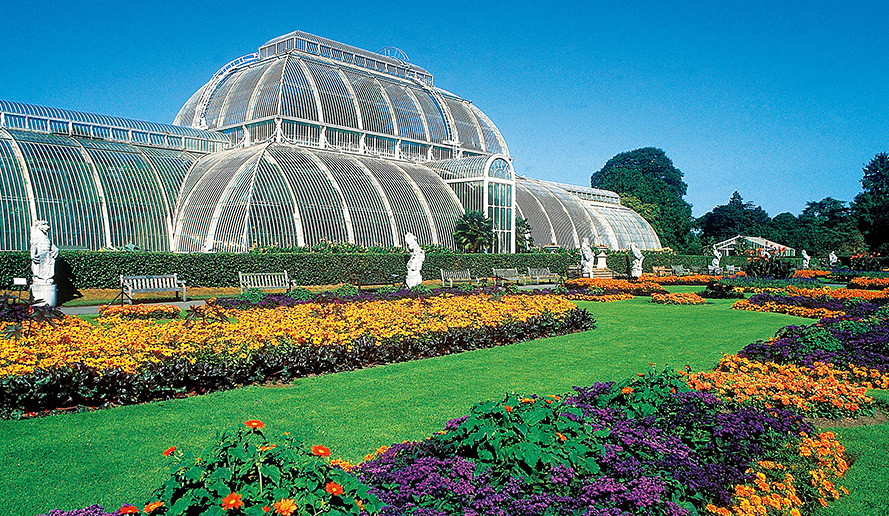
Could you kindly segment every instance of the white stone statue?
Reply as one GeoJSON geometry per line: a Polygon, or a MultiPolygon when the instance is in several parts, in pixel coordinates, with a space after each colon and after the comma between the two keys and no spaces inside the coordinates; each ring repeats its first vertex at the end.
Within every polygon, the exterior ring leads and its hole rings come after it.
{"type": "Polygon", "coordinates": [[[722,255],[715,244],[712,247],[712,252],[714,256],[711,262],[708,266],[708,272],[712,275],[717,275],[722,273],[722,269],[719,265],[722,255]]]}
{"type": "Polygon", "coordinates": [[[580,250],[581,258],[581,268],[583,277],[592,277],[595,264],[595,255],[590,246],[588,237],[584,237],[582,241],[580,250]]]}
{"type": "Polygon", "coordinates": [[[808,255],[805,249],[801,249],[801,254],[803,259],[802,264],[802,268],[804,269],[808,269],[809,267],[811,257],[808,255]]]}
{"type": "Polygon", "coordinates": [[[49,225],[47,221],[43,220],[38,220],[31,226],[31,242],[30,253],[32,264],[32,269],[33,277],[32,284],[38,284],[49,285],[54,283],[55,263],[59,250],[50,240],[47,233],[49,229],[49,225]]]}
{"type": "Polygon", "coordinates": [[[31,288],[31,293],[35,303],[39,305],[55,306],[57,298],[57,287],[54,283],[55,263],[59,250],[50,240],[48,236],[49,224],[44,220],[38,220],[31,226],[31,242],[30,253],[33,278],[31,288]]]}
{"type": "Polygon", "coordinates": [[[407,264],[406,287],[412,288],[422,283],[421,269],[425,258],[425,253],[417,240],[416,236],[411,233],[405,233],[405,243],[411,254],[407,264]]]}
{"type": "Polygon", "coordinates": [[[633,278],[637,278],[641,277],[642,273],[642,265],[644,257],[641,251],[635,243],[634,241],[631,245],[631,251],[634,257],[631,270],[631,275],[633,278]]]}
{"type": "Polygon", "coordinates": [[[829,252],[829,263],[830,267],[834,268],[834,267],[838,266],[838,259],[834,251],[829,252]]]}
{"type": "Polygon", "coordinates": [[[597,256],[596,269],[607,269],[607,254],[603,249],[597,256]]]}

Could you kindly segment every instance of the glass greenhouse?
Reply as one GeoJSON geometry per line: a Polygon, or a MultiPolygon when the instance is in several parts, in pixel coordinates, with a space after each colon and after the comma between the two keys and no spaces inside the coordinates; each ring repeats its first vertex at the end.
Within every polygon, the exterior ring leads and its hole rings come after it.
{"type": "Polygon", "coordinates": [[[435,86],[431,73],[398,57],[374,53],[298,31],[274,39],[223,67],[185,103],[171,125],[0,101],[0,250],[27,250],[30,224],[37,219],[49,220],[53,240],[60,248],[91,249],[135,245],[142,249],[182,252],[244,252],[257,245],[304,246],[326,241],[349,242],[367,246],[402,246],[405,233],[413,232],[421,243],[454,246],[453,233],[456,220],[466,211],[479,210],[494,221],[496,252],[514,252],[516,216],[529,220],[535,242],[576,249],[585,237],[593,244],[625,250],[633,241],[643,249],[660,249],[660,242],[649,224],[611,192],[516,176],[505,140],[490,119],[472,103],[435,86]]]}

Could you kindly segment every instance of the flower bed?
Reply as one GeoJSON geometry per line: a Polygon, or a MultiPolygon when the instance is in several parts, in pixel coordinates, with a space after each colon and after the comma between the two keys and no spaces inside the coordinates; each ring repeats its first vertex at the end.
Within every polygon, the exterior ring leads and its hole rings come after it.
{"type": "Polygon", "coordinates": [[[584,278],[579,278],[566,281],[565,286],[569,291],[583,289],[601,289],[605,294],[627,293],[636,296],[649,296],[654,293],[665,293],[666,291],[658,284],[651,281],[634,281],[610,279],[584,278]]]}
{"type": "Polygon", "coordinates": [[[854,277],[850,281],[848,286],[863,289],[871,289],[884,290],[889,288],[889,277],[854,277]]]}
{"type": "Polygon", "coordinates": [[[697,390],[715,392],[721,398],[743,405],[752,405],[769,409],[776,407],[793,409],[808,416],[835,418],[872,414],[871,398],[866,395],[867,387],[851,381],[849,372],[837,369],[829,365],[817,363],[810,367],[754,361],[734,355],[723,356],[715,371],[694,373],[689,376],[689,383],[697,390]]]}
{"type": "Polygon", "coordinates": [[[220,390],[257,382],[288,381],[294,378],[507,344],[519,341],[589,329],[595,323],[589,314],[561,297],[549,295],[507,295],[497,298],[480,295],[350,303],[305,303],[294,307],[223,312],[237,318],[237,322],[175,320],[162,324],[144,320],[125,320],[118,317],[101,317],[97,326],[70,316],[53,325],[42,323],[28,336],[0,341],[0,416],[8,417],[66,407],[126,404],[220,390]]]}
{"type": "Polygon", "coordinates": [[[831,271],[824,270],[806,269],[802,269],[794,271],[793,277],[798,278],[825,278],[831,275],[831,271]]]}
{"type": "Polygon", "coordinates": [[[790,287],[783,293],[769,293],[757,294],[746,300],[739,300],[733,304],[733,308],[743,310],[782,313],[810,318],[833,318],[847,315],[859,317],[866,316],[874,313],[887,302],[887,298],[880,292],[842,289],[801,289],[790,287]]]}
{"type": "Polygon", "coordinates": [[[588,293],[578,292],[574,292],[565,296],[568,299],[574,301],[610,302],[630,299],[634,299],[635,295],[626,293],[612,294],[605,294],[592,292],[588,293]]]}
{"type": "Polygon", "coordinates": [[[722,279],[723,275],[714,276],[710,275],[698,274],[682,276],[670,275],[672,276],[659,276],[643,274],[640,280],[655,283],[662,285],[706,285],[713,281],[718,281],[722,279]]]}
{"type": "Polygon", "coordinates": [[[181,313],[181,309],[174,305],[160,304],[139,304],[135,305],[102,305],[99,309],[99,315],[106,317],[119,317],[122,319],[147,319],[151,320],[164,319],[174,319],[179,317],[181,313]]]}
{"type": "MultiPolygon", "coordinates": [[[[466,416],[449,421],[443,430],[423,440],[382,447],[356,467],[331,458],[331,450],[318,443],[303,443],[290,433],[269,432],[260,420],[218,434],[217,442],[199,453],[173,446],[163,453],[171,457],[170,474],[141,509],[145,513],[173,516],[210,511],[229,514],[314,514],[320,509],[335,515],[423,516],[520,514],[530,516],[581,514],[746,514],[763,514],[768,506],[794,514],[827,498],[838,498],[843,488],[835,483],[847,470],[843,448],[830,433],[815,434],[799,415],[779,409],[738,407],[711,394],[692,390],[683,376],[670,370],[651,371],[616,383],[597,383],[565,395],[525,395],[512,393],[500,400],[477,403],[466,416]]],[[[120,512],[138,510],[137,506],[125,505],[120,512]]]]}
{"type": "Polygon", "coordinates": [[[651,302],[660,304],[681,305],[686,305],[705,304],[706,300],[694,293],[672,293],[668,294],[653,294],[651,297],[651,302]]]}

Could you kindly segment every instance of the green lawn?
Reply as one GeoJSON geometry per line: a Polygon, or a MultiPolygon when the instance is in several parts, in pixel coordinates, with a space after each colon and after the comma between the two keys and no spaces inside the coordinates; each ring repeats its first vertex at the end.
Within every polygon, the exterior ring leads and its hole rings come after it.
{"type": "MultiPolygon", "coordinates": [[[[649,363],[709,370],[724,353],[734,353],[747,343],[773,335],[778,328],[790,324],[807,324],[811,321],[785,315],[732,311],[728,300],[701,306],[667,306],[651,304],[646,297],[611,303],[580,303],[597,317],[597,329],[583,333],[438,358],[299,380],[286,387],[252,387],[194,398],[32,420],[0,421],[0,515],[33,515],[55,508],[71,509],[99,503],[111,510],[125,502],[141,504],[166,475],[164,458],[160,453],[171,445],[197,450],[212,441],[215,431],[253,418],[265,421],[270,431],[290,431],[303,435],[309,444],[329,445],[334,455],[356,461],[381,445],[423,437],[441,428],[448,419],[464,414],[473,402],[499,397],[510,391],[565,394],[574,385],[588,385],[598,380],[617,380],[647,369],[649,363]]],[[[889,438],[884,424],[871,435],[860,437],[861,457],[875,455],[871,443],[889,438]]],[[[867,480],[876,481],[868,471],[855,471],[867,480]]]]}

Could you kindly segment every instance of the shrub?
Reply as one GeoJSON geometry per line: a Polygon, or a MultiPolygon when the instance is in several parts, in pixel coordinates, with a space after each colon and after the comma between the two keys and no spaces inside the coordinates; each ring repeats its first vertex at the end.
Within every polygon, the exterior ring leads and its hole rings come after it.
{"type": "Polygon", "coordinates": [[[218,433],[215,443],[199,453],[182,452],[174,446],[163,453],[171,457],[170,478],[153,492],[151,503],[163,502],[168,516],[224,514],[233,508],[246,515],[262,515],[274,508],[277,514],[296,512],[303,514],[359,515],[363,509],[374,512],[380,507],[379,501],[357,478],[331,463],[329,449],[318,444],[309,449],[296,437],[286,432],[273,436],[266,436],[262,421],[251,420],[238,427],[218,433]]]}

